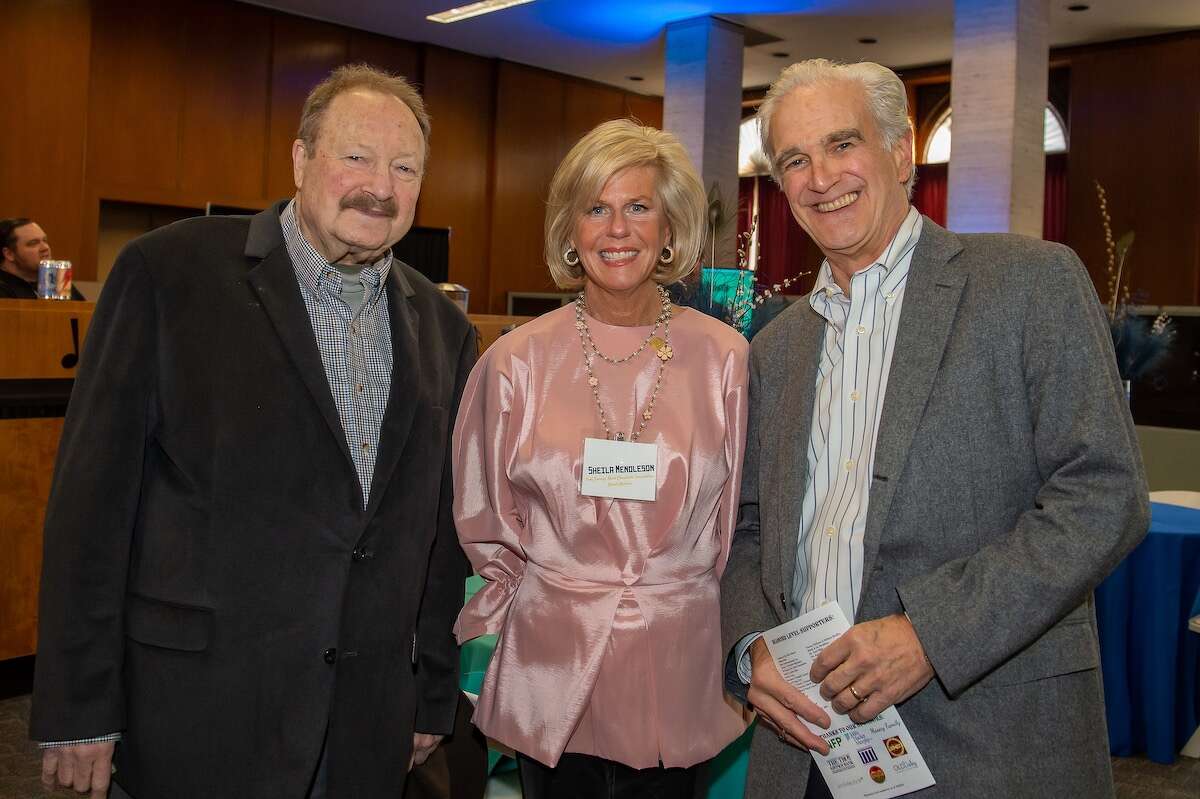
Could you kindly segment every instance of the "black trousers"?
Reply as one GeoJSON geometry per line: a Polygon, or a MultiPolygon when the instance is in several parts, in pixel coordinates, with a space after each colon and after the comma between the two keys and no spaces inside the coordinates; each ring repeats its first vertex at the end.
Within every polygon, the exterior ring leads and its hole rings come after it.
{"type": "Polygon", "coordinates": [[[698,766],[687,768],[670,768],[658,767],[638,770],[626,765],[593,756],[564,752],[556,767],[552,768],[518,753],[518,761],[523,799],[694,799],[698,766]]]}
{"type": "Polygon", "coordinates": [[[809,774],[806,790],[804,795],[804,799],[832,799],[832,794],[818,768],[815,762],[810,763],[809,774]]]}

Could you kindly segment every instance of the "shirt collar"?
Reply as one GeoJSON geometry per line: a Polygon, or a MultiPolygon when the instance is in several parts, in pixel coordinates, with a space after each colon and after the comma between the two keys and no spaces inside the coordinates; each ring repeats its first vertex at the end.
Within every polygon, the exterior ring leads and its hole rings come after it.
{"type": "MultiPolygon", "coordinates": [[[[876,269],[882,269],[885,276],[880,285],[893,283],[887,277],[903,278],[902,274],[894,274],[898,266],[904,264],[902,272],[906,274],[910,256],[920,236],[923,226],[922,217],[915,207],[911,207],[894,237],[878,259],[870,266],[856,273],[854,277],[876,269]]],[[[821,265],[812,291],[809,298],[810,304],[817,311],[828,318],[824,306],[836,297],[838,301],[847,302],[843,291],[833,278],[829,262],[826,258],[821,265]]]]}
{"type": "MultiPolygon", "coordinates": [[[[322,292],[329,292],[335,296],[340,294],[342,275],[315,248],[299,230],[295,209],[296,203],[294,197],[281,212],[280,220],[286,246],[298,277],[308,290],[319,297],[322,292]]],[[[381,293],[392,265],[393,255],[389,249],[382,257],[362,269],[361,278],[366,284],[366,294],[363,304],[376,302],[381,293]]]]}

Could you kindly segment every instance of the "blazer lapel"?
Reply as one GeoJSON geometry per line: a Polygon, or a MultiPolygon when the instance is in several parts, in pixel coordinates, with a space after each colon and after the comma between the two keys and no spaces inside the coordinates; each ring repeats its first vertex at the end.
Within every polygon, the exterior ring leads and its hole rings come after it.
{"type": "Polygon", "coordinates": [[[779,559],[777,571],[764,564],[764,574],[779,573],[781,589],[790,599],[793,583],[803,500],[807,479],[807,457],[817,376],[826,322],[810,305],[807,295],[798,301],[800,307],[787,348],[787,374],[777,401],[763,420],[773,428],[760,431],[762,436],[773,443],[773,457],[767,459],[759,490],[760,509],[767,506],[769,517],[778,514],[776,520],[762,525],[765,538],[761,547],[766,559],[774,552],[779,559]],[[778,504],[772,513],[770,499],[763,492],[779,491],[778,504]]]}
{"type": "Polygon", "coordinates": [[[395,261],[389,273],[386,292],[393,349],[393,361],[388,401],[380,432],[378,449],[367,511],[368,520],[375,513],[406,444],[421,393],[421,362],[419,356],[419,314],[409,299],[415,292],[402,272],[400,261],[395,261]]]}
{"type": "Polygon", "coordinates": [[[864,538],[863,584],[860,597],[866,595],[884,526],[896,488],[911,452],[911,444],[927,403],[957,311],[966,279],[965,273],[948,263],[962,248],[956,236],[925,217],[922,232],[911,263],[876,442],[875,458],[864,538]]]}
{"type": "Polygon", "coordinates": [[[262,260],[249,271],[247,279],[270,319],[283,345],[336,441],[353,473],[354,468],[336,406],[332,397],[312,326],[284,240],[279,218],[285,202],[265,210],[252,218],[245,251],[247,258],[262,260]]]}

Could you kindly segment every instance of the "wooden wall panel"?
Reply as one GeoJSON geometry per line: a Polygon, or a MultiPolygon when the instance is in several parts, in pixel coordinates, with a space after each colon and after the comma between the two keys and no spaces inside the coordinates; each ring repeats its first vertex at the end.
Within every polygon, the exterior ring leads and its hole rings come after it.
{"type": "Polygon", "coordinates": [[[0,590],[0,660],[33,654],[36,650],[38,588],[42,561],[42,534],[45,504],[48,499],[55,457],[63,423],[63,419],[0,419],[0,517],[5,521],[0,527],[0,551],[5,555],[0,590]]]}
{"type": "Polygon", "coordinates": [[[598,84],[569,81],[565,83],[564,124],[564,149],[568,150],[580,138],[601,122],[626,117],[626,94],[620,90],[598,84]]]}
{"type": "Polygon", "coordinates": [[[93,41],[87,147],[87,181],[94,185],[174,190],[178,184],[179,147],[183,98],[181,69],[183,40],[178,8],[165,7],[156,0],[94,0],[92,20],[93,41]]]}
{"type": "Polygon", "coordinates": [[[348,63],[363,63],[401,75],[416,84],[422,84],[421,47],[414,43],[356,30],[350,30],[348,63]]]}
{"type": "Polygon", "coordinates": [[[0,30],[0,53],[4,53],[6,116],[0,132],[0,216],[25,216],[35,219],[48,234],[55,257],[81,263],[82,195],[87,118],[88,76],[91,42],[90,10],[86,0],[69,2],[41,0],[6,6],[0,30]]]}
{"type": "Polygon", "coordinates": [[[271,21],[268,11],[244,4],[198,3],[185,9],[184,53],[206,53],[205,58],[186,58],[183,62],[183,107],[181,129],[179,178],[181,192],[224,204],[254,206],[263,192],[265,166],[263,154],[266,145],[271,21]]]}
{"type": "Polygon", "coordinates": [[[433,123],[430,158],[417,211],[417,225],[451,228],[449,278],[469,288],[471,309],[487,310],[489,306],[489,248],[492,140],[496,75],[496,61],[431,46],[426,49],[424,95],[433,123]]]}
{"type": "Polygon", "coordinates": [[[1116,43],[1071,55],[1070,115],[1071,129],[1069,161],[1067,243],[1078,252],[1104,295],[1104,241],[1093,180],[1099,179],[1107,191],[1114,238],[1134,229],[1136,238],[1127,263],[1133,268],[1132,287],[1142,292],[1141,301],[1152,304],[1200,304],[1200,80],[1200,34],[1116,43]]]}
{"type": "Polygon", "coordinates": [[[631,115],[660,127],[661,100],[556,74],[341,27],[229,0],[27,0],[10,11],[0,32],[0,52],[8,53],[15,105],[28,110],[21,123],[0,129],[0,210],[35,216],[50,233],[57,254],[74,260],[78,280],[96,278],[101,202],[108,200],[197,209],[207,201],[258,208],[294,192],[290,153],[304,97],[335,65],[363,60],[408,76],[423,87],[436,120],[433,156],[417,222],[452,228],[451,276],[473,289],[476,310],[503,310],[506,290],[551,290],[541,257],[544,200],[550,176],[570,144],[601,120],[631,115]],[[42,30],[55,31],[55,58],[44,58],[42,30]]]}
{"type": "Polygon", "coordinates": [[[489,313],[504,313],[506,309],[506,292],[510,290],[535,291],[555,291],[543,259],[543,232],[546,197],[551,177],[566,149],[563,117],[565,78],[508,62],[499,62],[496,108],[494,178],[490,252],[489,313]]]}
{"type": "Polygon", "coordinates": [[[647,125],[661,129],[663,116],[663,103],[662,98],[646,96],[633,93],[625,93],[625,115],[635,119],[647,125]]]}
{"type": "Polygon", "coordinates": [[[272,201],[293,195],[295,191],[291,155],[292,144],[295,139],[304,100],[313,87],[328,75],[333,68],[347,62],[349,55],[349,29],[308,19],[275,13],[272,18],[273,57],[271,68],[269,125],[265,158],[267,175],[264,196],[272,201]]]}

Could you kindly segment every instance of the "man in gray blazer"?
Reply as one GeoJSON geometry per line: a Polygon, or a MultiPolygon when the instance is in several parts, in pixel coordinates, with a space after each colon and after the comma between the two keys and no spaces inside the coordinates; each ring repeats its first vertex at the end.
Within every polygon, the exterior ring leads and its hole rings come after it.
{"type": "Polygon", "coordinates": [[[1088,275],[1074,254],[1063,246],[1010,235],[955,235],[911,209],[912,145],[904,87],[894,73],[876,64],[839,65],[818,59],[790,66],[772,87],[760,111],[764,151],[797,219],[826,255],[813,292],[757,335],[751,357],[751,408],[740,518],[723,584],[722,619],[730,688],[742,692],[761,717],[751,750],[747,797],[828,796],[807,751],[829,749],[796,718],[828,725],[827,716],[780,677],[758,633],[830,601],[838,603],[855,625],[816,659],[811,675],[835,709],[862,723],[895,704],[938,782],[921,795],[953,797],[1111,797],[1112,791],[1091,591],[1142,538],[1148,523],[1147,491],[1131,420],[1117,374],[1107,324],[1088,275]]]}

